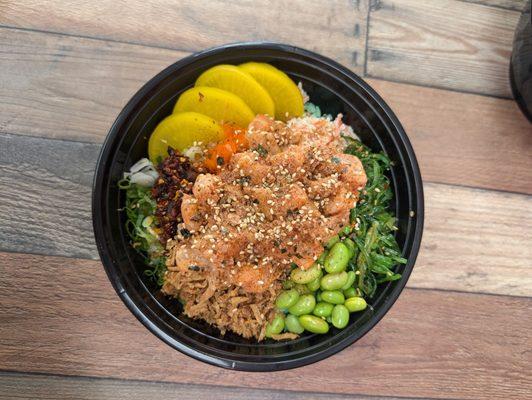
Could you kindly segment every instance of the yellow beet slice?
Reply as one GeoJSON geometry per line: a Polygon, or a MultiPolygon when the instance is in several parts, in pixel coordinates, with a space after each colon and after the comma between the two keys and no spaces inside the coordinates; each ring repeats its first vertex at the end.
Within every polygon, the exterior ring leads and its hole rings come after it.
{"type": "Polygon", "coordinates": [[[196,81],[195,86],[202,86],[215,87],[233,93],[242,99],[252,110],[256,114],[266,114],[272,117],[275,116],[274,102],[269,94],[262,85],[257,82],[251,75],[240,68],[233,65],[221,64],[204,71],[196,81]]]}
{"type": "Polygon", "coordinates": [[[274,101],[275,111],[275,118],[279,120],[285,121],[293,117],[303,116],[304,108],[302,95],[297,86],[285,73],[274,67],[265,63],[249,62],[238,66],[255,78],[268,92],[274,101]]]}
{"type": "Polygon", "coordinates": [[[240,98],[234,94],[217,88],[201,86],[189,89],[181,94],[174,108],[174,113],[190,111],[200,113],[210,117],[221,123],[232,123],[246,129],[250,122],[254,119],[255,115],[249,106],[240,98]]]}
{"type": "Polygon", "coordinates": [[[170,115],[158,124],[149,139],[148,148],[149,159],[156,165],[159,158],[163,159],[168,156],[168,147],[171,147],[181,152],[190,147],[196,142],[208,143],[222,140],[224,136],[222,127],[217,121],[205,115],[194,112],[184,112],[170,115]]]}

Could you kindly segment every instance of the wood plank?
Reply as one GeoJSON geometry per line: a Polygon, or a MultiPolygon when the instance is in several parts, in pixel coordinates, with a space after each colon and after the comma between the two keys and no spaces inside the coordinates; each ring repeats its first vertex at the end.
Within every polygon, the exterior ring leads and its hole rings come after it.
{"type": "Polygon", "coordinates": [[[399,118],[411,140],[418,157],[424,180],[434,182],[451,183],[532,194],[532,126],[521,113],[516,103],[512,100],[506,100],[443,90],[369,79],[368,81],[383,97],[392,108],[399,118]]]}
{"type": "Polygon", "coordinates": [[[524,8],[527,0],[461,0],[467,2],[486,5],[489,6],[502,8],[521,12],[524,8]]]}
{"type": "MultiPolygon", "coordinates": [[[[84,141],[101,142],[120,109],[140,86],[163,67],[186,55],[182,52],[94,40],[0,28],[0,47],[6,51],[0,52],[0,66],[6,78],[0,88],[0,132],[84,141]],[[63,79],[64,75],[84,78],[75,80],[63,79]]],[[[532,137],[529,124],[512,101],[394,83],[371,79],[369,83],[376,88],[399,116],[413,142],[426,180],[527,193],[532,193],[532,137]],[[497,168],[485,168],[497,162],[497,168]]]]}
{"type": "MultiPolygon", "coordinates": [[[[413,287],[446,289],[523,296],[532,294],[532,277],[528,272],[532,255],[532,220],[522,216],[532,213],[532,197],[528,196],[435,184],[425,184],[426,210],[425,232],[419,259],[409,285],[413,287]]],[[[99,145],[11,135],[0,135],[0,148],[5,149],[0,155],[0,191],[4,199],[0,204],[0,214],[4,215],[3,227],[0,231],[0,250],[97,259],[98,255],[94,245],[91,221],[90,201],[92,176],[99,145]],[[42,157],[43,149],[54,157],[42,157]]]]}
{"type": "Polygon", "coordinates": [[[102,141],[122,107],[145,82],[168,65],[189,54],[184,52],[97,40],[0,28],[0,68],[3,77],[0,89],[1,114],[0,132],[97,142],[102,141]]]}
{"type": "Polygon", "coordinates": [[[528,217],[532,212],[532,197],[456,187],[444,185],[429,184],[425,186],[426,213],[425,228],[421,250],[408,286],[419,288],[436,288],[472,292],[506,294],[520,296],[532,296],[532,223],[528,217]]]}
{"type": "Polygon", "coordinates": [[[454,0],[383,0],[376,3],[370,17],[368,41],[367,72],[369,76],[456,90],[511,98],[508,76],[508,65],[514,32],[520,13],[513,11],[454,0]]]}
{"type": "MultiPolygon", "coordinates": [[[[312,393],[285,391],[270,389],[259,389],[190,384],[181,384],[162,382],[74,377],[34,374],[4,373],[0,372],[0,400],[25,399],[32,400],[37,399],[56,400],[121,400],[125,399],[132,400],[166,400],[176,398],[183,400],[192,400],[212,398],[218,400],[282,400],[286,399],[301,400],[398,400],[398,398],[318,393],[312,393]]],[[[409,400],[404,397],[400,400],[409,400]]]]}
{"type": "Polygon", "coordinates": [[[42,13],[42,3],[37,0],[30,0],[22,2],[0,4],[0,24],[10,26],[116,40],[190,51],[195,51],[227,43],[242,41],[259,41],[263,40],[289,43],[328,55],[353,68],[362,71],[364,65],[368,0],[334,0],[326,2],[318,0],[294,1],[287,0],[226,2],[222,0],[184,1],[161,0],[155,1],[132,0],[126,2],[107,1],[93,2],[59,0],[46,5],[46,13],[42,13]]]}
{"type": "Polygon", "coordinates": [[[15,251],[74,256],[88,258],[98,258],[93,237],[90,206],[94,168],[100,145],[8,135],[0,135],[0,191],[1,195],[0,212],[9,217],[3,219],[0,231],[0,249],[15,251]]]}
{"type": "Polygon", "coordinates": [[[259,381],[262,389],[298,390],[381,396],[473,399],[483,398],[498,399],[516,398],[532,400],[532,382],[529,378],[531,332],[530,327],[531,298],[524,298],[406,289],[388,315],[367,335],[356,344],[334,356],[316,364],[289,371],[266,373],[246,373],[224,370],[197,362],[172,350],[142,327],[118,299],[98,261],[0,253],[0,365],[5,369],[16,372],[35,372],[185,383],[207,382],[214,385],[246,387],[256,387],[259,381]]]}

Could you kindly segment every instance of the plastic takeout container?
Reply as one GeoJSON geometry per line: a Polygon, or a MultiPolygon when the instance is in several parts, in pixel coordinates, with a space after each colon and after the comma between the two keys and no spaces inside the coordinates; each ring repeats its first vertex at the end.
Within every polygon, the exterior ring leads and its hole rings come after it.
{"type": "Polygon", "coordinates": [[[251,371],[272,371],[302,366],[325,358],[352,344],[374,327],[390,308],[404,288],[414,265],[421,241],[424,214],[422,183],[418,166],[412,147],[399,121],[380,96],[362,79],[348,69],[325,57],[293,46],[270,43],[242,43],[222,46],[197,53],[183,59],[165,69],[143,86],[126,105],[113,125],[105,141],[98,160],[93,185],[93,222],[96,241],[100,256],[109,278],[119,296],[134,315],[155,335],[174,348],[201,361],[227,368],[251,371]],[[223,336],[214,328],[200,321],[193,320],[181,314],[179,303],[162,295],[157,288],[143,273],[145,267],[141,258],[132,248],[124,228],[125,216],[120,210],[124,204],[124,193],[118,189],[117,183],[133,163],[147,154],[147,141],[154,128],[165,116],[169,115],[178,96],[194,84],[195,79],[205,70],[217,64],[238,64],[249,61],[267,62],[286,72],[295,82],[301,81],[312,102],[320,106],[323,112],[332,115],[343,113],[345,123],[349,124],[365,143],[375,151],[384,150],[394,163],[390,176],[395,194],[394,209],[398,222],[397,241],[409,263],[397,269],[403,276],[400,280],[381,285],[365,312],[351,314],[350,324],[343,330],[331,329],[327,335],[305,334],[297,340],[280,342],[266,341],[259,343],[229,333],[223,336]]]}

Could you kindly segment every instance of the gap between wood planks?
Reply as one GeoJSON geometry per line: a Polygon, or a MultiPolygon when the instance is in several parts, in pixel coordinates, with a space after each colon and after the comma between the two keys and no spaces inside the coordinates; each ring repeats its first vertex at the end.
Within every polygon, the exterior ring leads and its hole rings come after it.
{"type": "MultiPolygon", "coordinates": [[[[394,83],[403,86],[408,85],[406,86],[416,87],[448,92],[475,96],[488,98],[493,99],[511,101],[515,101],[507,96],[503,96],[494,94],[490,94],[480,93],[465,89],[461,88],[445,87],[439,86],[434,84],[426,83],[416,83],[403,80],[399,77],[384,77],[377,75],[373,75],[370,73],[365,73],[364,78],[367,82],[375,81],[378,82],[385,82],[394,83]]],[[[455,0],[458,1],[463,1],[461,0],[455,0]]]]}
{"type": "Polygon", "coordinates": [[[17,31],[47,35],[51,35],[76,39],[84,39],[110,43],[120,44],[166,50],[185,53],[187,55],[195,53],[193,52],[201,51],[201,49],[190,49],[178,47],[165,46],[154,44],[147,45],[141,42],[127,41],[118,40],[111,38],[85,35],[74,33],[55,31],[11,25],[0,24],[0,30],[7,29],[17,31]]]}
{"type": "Polygon", "coordinates": [[[289,371],[266,373],[246,373],[224,370],[195,361],[173,350],[146,330],[118,299],[99,262],[48,256],[33,256],[25,254],[0,253],[0,303],[4,304],[0,318],[0,358],[3,369],[12,371],[164,381],[178,383],[208,382],[214,385],[256,387],[259,380],[263,388],[290,390],[301,387],[301,379],[305,379],[304,391],[310,391],[397,397],[439,397],[443,392],[448,398],[475,399],[484,396],[500,400],[514,395],[521,399],[532,399],[532,383],[527,378],[531,354],[527,345],[532,338],[528,322],[532,299],[500,296],[405,289],[396,304],[379,324],[358,342],[334,356],[315,364],[289,371]],[[380,385],[375,385],[375,377],[385,376],[380,385]],[[40,283],[39,289],[35,290],[35,281],[40,283]],[[356,380],[351,374],[356,370],[356,380]],[[317,376],[321,379],[307,379],[317,376]]]}
{"type": "Polygon", "coordinates": [[[179,400],[193,400],[211,398],[218,400],[282,400],[286,399],[303,400],[432,400],[427,398],[405,398],[374,396],[366,396],[354,394],[345,395],[322,392],[311,392],[250,388],[244,388],[236,386],[220,386],[205,384],[185,384],[129,379],[120,379],[100,377],[75,376],[40,373],[21,373],[8,371],[0,372],[0,399],[28,399],[87,400],[121,400],[126,398],[130,400],[167,400],[179,396],[179,400]]]}
{"type": "Polygon", "coordinates": [[[500,9],[517,11],[520,12],[523,10],[526,0],[458,0],[467,3],[472,3],[500,9]]]}

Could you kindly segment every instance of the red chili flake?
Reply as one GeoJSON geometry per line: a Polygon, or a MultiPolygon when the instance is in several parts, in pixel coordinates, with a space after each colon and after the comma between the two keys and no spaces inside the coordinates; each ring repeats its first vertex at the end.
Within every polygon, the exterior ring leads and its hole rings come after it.
{"type": "Polygon", "coordinates": [[[179,223],[183,222],[181,214],[181,206],[183,194],[191,194],[193,185],[199,172],[192,165],[189,158],[182,155],[172,149],[169,149],[169,156],[157,168],[160,177],[152,189],[152,195],[157,204],[155,215],[161,232],[159,236],[162,243],[165,244],[168,239],[174,238],[177,233],[177,227],[179,223]]]}

